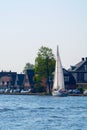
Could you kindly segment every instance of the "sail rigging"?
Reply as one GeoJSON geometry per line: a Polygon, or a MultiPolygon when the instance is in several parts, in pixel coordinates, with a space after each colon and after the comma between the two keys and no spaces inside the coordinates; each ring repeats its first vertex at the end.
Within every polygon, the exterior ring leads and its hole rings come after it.
{"type": "Polygon", "coordinates": [[[64,83],[63,70],[60,58],[59,51],[59,47],[57,45],[57,53],[56,62],[55,69],[54,80],[53,89],[58,89],[56,90],[60,89],[64,89],[65,87],[64,88],[64,83]]]}
{"type": "Polygon", "coordinates": [[[57,94],[61,95],[63,95],[61,94],[65,95],[65,90],[64,79],[63,70],[60,57],[59,53],[59,49],[57,45],[57,54],[55,68],[54,78],[53,89],[53,93],[52,91],[53,95],[59,95],[57,94]],[[60,93],[60,90],[62,90],[62,93],[60,93]]]}

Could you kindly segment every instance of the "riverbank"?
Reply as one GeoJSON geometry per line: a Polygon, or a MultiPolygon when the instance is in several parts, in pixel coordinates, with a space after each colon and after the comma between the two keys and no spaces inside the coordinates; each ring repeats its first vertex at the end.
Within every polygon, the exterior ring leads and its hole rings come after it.
{"type": "MultiPolygon", "coordinates": [[[[48,96],[46,95],[51,96],[51,94],[47,93],[28,93],[30,92],[21,93],[15,92],[17,93],[12,93],[6,92],[8,93],[0,93],[0,95],[33,95],[46,96],[44,95],[48,96]]],[[[87,94],[68,94],[68,96],[87,96],[87,94]]]]}
{"type": "Polygon", "coordinates": [[[0,95],[42,95],[40,96],[48,95],[52,95],[50,94],[45,92],[43,93],[36,93],[26,92],[22,93],[16,92],[13,93],[7,92],[5,93],[0,93],[0,95]]]}
{"type": "Polygon", "coordinates": [[[87,96],[87,94],[69,94],[69,96],[87,96]]]}

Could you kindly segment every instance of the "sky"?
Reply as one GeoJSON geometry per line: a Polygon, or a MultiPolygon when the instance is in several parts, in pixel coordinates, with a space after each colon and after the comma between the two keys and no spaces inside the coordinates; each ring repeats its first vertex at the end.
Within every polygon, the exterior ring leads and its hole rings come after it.
{"type": "Polygon", "coordinates": [[[59,46],[59,50],[62,63],[63,67],[67,69],[72,65],[74,65],[80,61],[82,57],[87,57],[87,0],[13,0],[0,0],[0,71],[4,70],[5,71],[12,71],[20,73],[23,71],[24,66],[28,63],[35,64],[35,59],[37,56],[38,50],[43,46],[47,47],[52,49],[54,55],[56,55],[56,49],[58,44],[59,46]]]}

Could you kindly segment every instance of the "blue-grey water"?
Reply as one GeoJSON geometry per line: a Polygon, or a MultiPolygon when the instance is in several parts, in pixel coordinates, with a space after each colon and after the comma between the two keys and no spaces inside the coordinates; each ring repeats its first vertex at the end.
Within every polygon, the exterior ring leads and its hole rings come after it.
{"type": "Polygon", "coordinates": [[[87,97],[62,97],[44,96],[37,96],[19,95],[0,95],[0,130],[87,130],[87,97]]]}

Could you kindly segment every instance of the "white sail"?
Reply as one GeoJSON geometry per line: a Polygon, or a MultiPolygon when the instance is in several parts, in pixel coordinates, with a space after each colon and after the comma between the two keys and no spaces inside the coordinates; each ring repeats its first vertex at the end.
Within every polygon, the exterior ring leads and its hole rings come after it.
{"type": "Polygon", "coordinates": [[[64,90],[65,89],[64,85],[64,81],[63,70],[60,58],[59,54],[58,45],[57,47],[57,56],[56,61],[55,70],[54,79],[53,90],[58,90],[63,89],[64,90]]]}

